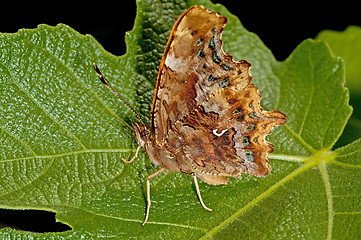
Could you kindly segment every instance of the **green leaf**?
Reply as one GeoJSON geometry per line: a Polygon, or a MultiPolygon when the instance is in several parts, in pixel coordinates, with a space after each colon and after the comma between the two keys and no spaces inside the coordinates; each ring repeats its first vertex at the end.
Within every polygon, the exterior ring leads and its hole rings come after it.
{"type": "Polygon", "coordinates": [[[278,62],[257,36],[245,30],[237,18],[220,5],[214,5],[207,1],[154,1],[140,0],[134,29],[126,35],[127,55],[117,57],[109,54],[90,36],[81,35],[69,27],[61,24],[55,27],[41,25],[35,30],[21,30],[17,33],[0,35],[0,166],[0,207],[12,209],[41,209],[56,212],[56,219],[72,227],[71,231],[60,233],[33,233],[5,228],[0,231],[2,239],[41,239],[90,238],[208,239],[281,239],[356,239],[360,231],[361,139],[334,151],[333,146],[340,136],[352,110],[348,103],[348,93],[344,85],[344,69],[342,60],[334,57],[324,43],[312,40],[302,42],[285,62],[278,62]],[[204,202],[214,210],[210,212],[203,209],[198,200],[191,176],[180,173],[165,172],[151,181],[152,204],[148,223],[142,228],[146,205],[145,179],[159,168],[151,164],[143,150],[132,164],[126,164],[120,159],[132,156],[137,146],[130,123],[135,118],[131,111],[112,95],[98,80],[91,63],[96,62],[108,79],[144,119],[149,122],[150,107],[160,60],[173,23],[184,10],[195,4],[201,4],[228,17],[229,21],[223,35],[224,49],[238,60],[245,59],[251,63],[254,82],[261,90],[263,107],[267,110],[280,110],[288,115],[288,124],[275,129],[269,139],[275,146],[275,152],[269,156],[273,171],[265,178],[243,175],[224,186],[212,186],[199,182],[204,202]]]}
{"type": "Polygon", "coordinates": [[[361,28],[357,26],[349,26],[346,30],[342,32],[327,30],[322,31],[316,38],[327,42],[331,49],[334,54],[338,56],[342,57],[345,62],[347,71],[346,72],[346,86],[350,89],[351,93],[355,92],[361,93],[361,70],[359,66],[361,65],[361,59],[356,53],[361,52],[361,28]]]}
{"type": "Polygon", "coordinates": [[[336,56],[342,57],[345,62],[346,68],[346,85],[350,91],[350,102],[353,107],[354,105],[354,111],[345,129],[344,133],[339,140],[337,146],[341,146],[357,139],[361,136],[361,70],[359,66],[361,65],[361,57],[359,57],[357,53],[361,52],[361,28],[357,26],[349,26],[345,31],[341,32],[326,30],[322,31],[316,38],[326,42],[336,56]]]}

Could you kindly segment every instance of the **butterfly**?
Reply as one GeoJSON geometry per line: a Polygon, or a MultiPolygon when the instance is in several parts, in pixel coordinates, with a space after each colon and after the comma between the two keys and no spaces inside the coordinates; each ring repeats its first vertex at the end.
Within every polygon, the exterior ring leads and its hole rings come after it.
{"type": "Polygon", "coordinates": [[[208,10],[202,6],[192,6],[179,17],[172,30],[161,61],[151,112],[151,125],[144,124],[137,113],[114,88],[104,76],[94,63],[93,66],[99,75],[100,80],[130,108],[142,123],[132,122],[133,128],[138,147],[133,158],[125,162],[130,163],[136,158],[140,148],[144,148],[152,163],[162,167],[147,178],[147,209],[143,226],[148,220],[151,202],[150,195],[150,180],[165,170],[180,172],[193,176],[197,194],[201,204],[205,209],[212,211],[203,202],[198,185],[197,178],[211,185],[228,184],[228,177],[239,177],[243,172],[258,177],[264,177],[270,172],[271,168],[268,163],[267,154],[273,151],[273,145],[265,140],[265,136],[271,133],[272,128],[277,125],[282,125],[287,122],[286,115],[278,111],[264,111],[260,105],[261,96],[258,92],[258,88],[251,83],[250,64],[244,60],[234,62],[233,57],[223,52],[221,35],[228,18],[208,10]]]}

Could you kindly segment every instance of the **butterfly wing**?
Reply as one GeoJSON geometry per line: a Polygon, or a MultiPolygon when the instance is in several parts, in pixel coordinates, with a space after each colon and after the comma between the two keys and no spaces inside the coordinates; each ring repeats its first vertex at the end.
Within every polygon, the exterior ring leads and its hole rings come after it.
{"type": "Polygon", "coordinates": [[[256,87],[252,84],[241,90],[236,90],[231,87],[233,81],[230,81],[230,86],[215,92],[210,97],[203,105],[196,109],[176,124],[184,139],[184,150],[188,158],[192,160],[192,165],[193,171],[203,180],[214,185],[211,180],[217,179],[221,176],[225,177],[230,176],[235,177],[239,177],[241,173],[247,173],[259,177],[267,175],[271,169],[268,163],[267,154],[273,151],[272,145],[265,140],[265,136],[269,134],[274,126],[286,123],[286,116],[282,113],[277,111],[265,112],[260,106],[260,96],[256,87]]]}
{"type": "Polygon", "coordinates": [[[160,146],[168,149],[175,161],[188,168],[182,171],[195,173],[201,179],[211,184],[227,183],[227,176],[237,177],[243,172],[258,176],[265,176],[270,170],[266,154],[272,151],[272,145],[265,141],[265,136],[270,133],[273,126],[284,124],[286,120],[286,116],[278,111],[266,112],[260,107],[260,96],[256,87],[251,82],[250,65],[247,61],[234,62],[231,56],[223,52],[222,47],[221,34],[228,19],[199,6],[190,8],[177,21],[173,29],[162,60],[157,83],[157,88],[152,109],[152,120],[155,133],[155,142],[160,146]]]}
{"type": "MultiPolygon", "coordinates": [[[[210,71],[217,71],[210,66],[214,62],[205,55],[207,45],[212,36],[220,34],[227,19],[213,12],[207,10],[201,6],[194,6],[189,9],[180,16],[173,28],[161,61],[156,90],[152,108],[152,121],[155,132],[155,139],[158,145],[163,145],[171,126],[188,114],[204,101],[208,94],[210,89],[199,89],[200,86],[195,83],[204,81],[203,77],[208,76],[210,71]],[[216,33],[211,32],[213,29],[217,29],[216,33]]],[[[216,44],[217,38],[215,38],[214,44],[216,44]]]]}

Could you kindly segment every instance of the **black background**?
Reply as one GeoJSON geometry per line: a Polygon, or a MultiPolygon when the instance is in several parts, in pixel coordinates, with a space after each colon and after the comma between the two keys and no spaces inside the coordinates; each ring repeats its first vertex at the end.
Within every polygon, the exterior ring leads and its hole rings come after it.
{"type": "MultiPolygon", "coordinates": [[[[341,1],[322,3],[315,1],[290,1],[286,4],[273,1],[238,1],[216,0],[212,2],[223,4],[229,11],[237,16],[248,30],[257,34],[271,50],[278,60],[284,60],[301,41],[307,38],[314,38],[322,29],[343,30],[350,25],[361,25],[361,15],[357,1],[350,3],[346,1],[341,1]]],[[[121,55],[125,53],[124,32],[132,29],[136,12],[135,0],[123,0],[110,3],[105,1],[81,3],[75,1],[71,3],[62,1],[54,1],[48,4],[20,3],[13,7],[3,9],[1,16],[0,32],[14,32],[22,28],[36,28],[38,24],[43,23],[54,26],[59,23],[67,24],[82,34],[91,34],[101,43],[106,50],[116,55],[121,55]]]]}
{"type": "MultiPolygon", "coordinates": [[[[284,60],[300,42],[307,38],[314,38],[322,29],[343,30],[350,25],[361,25],[361,19],[357,0],[352,3],[344,1],[336,1],[327,3],[298,1],[290,1],[286,4],[273,1],[268,1],[264,3],[260,1],[224,1],[213,1],[221,3],[232,13],[238,16],[246,29],[257,34],[271,50],[278,60],[284,60]]],[[[59,23],[67,24],[82,34],[92,34],[106,50],[116,55],[121,55],[125,53],[124,32],[132,29],[136,12],[136,5],[134,0],[125,0],[109,3],[102,1],[97,2],[91,1],[84,4],[77,2],[53,1],[46,3],[38,4],[34,2],[23,3],[17,2],[13,4],[7,2],[6,8],[2,8],[0,31],[10,33],[16,32],[22,28],[36,28],[38,24],[43,23],[54,26],[59,23]]],[[[68,229],[59,223],[55,225],[55,214],[42,211],[26,211],[0,210],[0,228],[1,223],[21,228],[26,230],[43,232],[52,231],[63,231],[68,229]]]]}

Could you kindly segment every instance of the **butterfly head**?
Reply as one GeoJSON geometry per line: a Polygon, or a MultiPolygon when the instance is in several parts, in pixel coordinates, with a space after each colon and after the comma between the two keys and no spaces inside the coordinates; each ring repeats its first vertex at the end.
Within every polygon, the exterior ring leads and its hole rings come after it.
{"type": "Polygon", "coordinates": [[[132,122],[133,129],[134,131],[135,137],[138,143],[141,147],[145,147],[144,146],[147,142],[151,141],[151,131],[150,127],[144,124],[140,125],[134,122],[132,122]]]}

